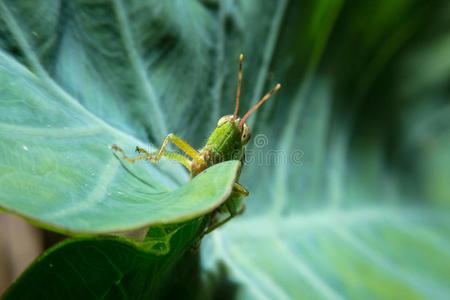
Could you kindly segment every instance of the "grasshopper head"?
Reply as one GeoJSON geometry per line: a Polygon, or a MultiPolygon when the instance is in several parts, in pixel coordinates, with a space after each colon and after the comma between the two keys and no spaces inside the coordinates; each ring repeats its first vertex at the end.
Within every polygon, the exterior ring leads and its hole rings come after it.
{"type": "Polygon", "coordinates": [[[221,117],[218,122],[217,127],[227,126],[228,127],[232,130],[236,130],[240,135],[240,141],[242,145],[243,146],[247,144],[251,137],[251,131],[249,126],[245,123],[241,126],[239,126],[240,118],[238,118],[233,121],[234,117],[233,115],[226,115],[222,117],[221,117]]]}
{"type": "Polygon", "coordinates": [[[278,84],[268,93],[252,108],[241,118],[237,117],[237,114],[239,106],[240,90],[242,77],[242,64],[243,56],[241,53],[239,64],[239,75],[235,110],[233,115],[226,115],[220,118],[218,122],[217,127],[208,140],[207,146],[212,149],[216,153],[220,153],[222,159],[226,160],[235,159],[241,159],[243,155],[243,147],[247,144],[251,137],[251,131],[249,126],[244,122],[251,114],[255,110],[263,103],[270,98],[271,95],[278,90],[282,86],[278,84]]]}

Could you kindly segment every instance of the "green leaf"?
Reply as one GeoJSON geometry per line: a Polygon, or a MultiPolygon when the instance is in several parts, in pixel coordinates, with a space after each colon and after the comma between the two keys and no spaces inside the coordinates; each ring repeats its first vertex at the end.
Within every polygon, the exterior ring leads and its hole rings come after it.
{"type": "Polygon", "coordinates": [[[88,238],[78,238],[67,240],[58,244],[41,255],[7,291],[2,299],[102,299],[142,299],[155,298],[159,292],[158,288],[166,271],[192,243],[204,229],[208,218],[201,218],[177,224],[154,226],[144,242],[140,243],[118,236],[103,236],[88,238]]]}
{"type": "MultiPolygon", "coordinates": [[[[125,130],[130,124],[125,123],[127,110],[122,111],[117,98],[110,95],[113,91],[103,92],[104,84],[113,84],[112,73],[104,77],[104,82],[85,76],[69,62],[62,62],[65,50],[74,51],[73,47],[64,44],[66,34],[62,40],[58,54],[50,64],[44,64],[45,60],[40,60],[43,45],[33,45],[38,42],[52,43],[55,37],[47,37],[48,32],[39,32],[40,27],[30,29],[25,13],[39,3],[1,3],[0,10],[2,29],[7,30],[9,39],[2,39],[3,46],[16,46],[24,57],[24,66],[11,56],[0,51],[0,191],[0,207],[57,231],[93,233],[124,231],[159,223],[174,222],[208,213],[223,202],[229,194],[238,168],[238,162],[233,162],[220,165],[181,187],[187,180],[187,174],[179,164],[171,163],[164,159],[158,164],[141,162],[134,164],[122,164],[110,148],[112,144],[123,146],[131,156],[131,150],[138,146],[151,150],[155,148],[133,137],[139,131],[125,130]],[[51,67],[63,73],[77,74],[77,82],[66,85],[58,80],[58,75],[52,77],[46,69],[51,67]],[[90,95],[79,95],[72,90],[78,87],[90,95]],[[94,102],[100,113],[90,106],[94,102]]],[[[137,90],[146,90],[149,80],[145,78],[129,78],[137,90]]],[[[48,20],[33,20],[43,27],[50,26],[53,16],[50,9],[48,20]]],[[[101,61],[102,56],[94,50],[86,53],[101,61]]],[[[149,122],[158,123],[158,115],[149,114],[149,122]]],[[[147,95],[142,95],[140,101],[154,101],[147,95]]],[[[128,70],[137,77],[141,76],[140,70],[128,70]]],[[[159,131],[158,139],[169,132],[159,131]]],[[[124,49],[134,53],[137,49],[128,49],[126,44],[124,49]]],[[[83,59],[81,55],[69,59],[83,59]]],[[[68,81],[70,76],[63,76],[63,80],[68,81]]],[[[92,28],[92,34],[103,34],[97,32],[92,28]]],[[[119,77],[119,65],[115,71],[119,77]]],[[[75,24],[71,30],[77,31],[75,24]]],[[[79,67],[84,62],[76,62],[79,67]]]]}

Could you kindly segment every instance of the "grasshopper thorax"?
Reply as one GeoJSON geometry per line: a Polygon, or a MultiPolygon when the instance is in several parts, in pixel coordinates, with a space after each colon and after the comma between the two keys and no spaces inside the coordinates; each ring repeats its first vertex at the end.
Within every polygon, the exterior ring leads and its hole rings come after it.
{"type": "Polygon", "coordinates": [[[193,161],[191,177],[195,176],[200,172],[209,167],[218,163],[230,160],[243,160],[244,152],[244,148],[250,139],[251,135],[250,128],[246,123],[240,124],[241,120],[238,118],[234,120],[233,115],[226,115],[219,119],[216,128],[210,136],[204,148],[200,151],[200,155],[205,163],[201,164],[193,161]]]}
{"type": "Polygon", "coordinates": [[[249,126],[245,124],[240,125],[240,118],[233,119],[233,115],[226,115],[219,119],[218,123],[216,128],[208,140],[206,147],[221,156],[221,160],[225,160],[236,159],[241,160],[243,148],[248,142],[251,135],[249,126]]]}

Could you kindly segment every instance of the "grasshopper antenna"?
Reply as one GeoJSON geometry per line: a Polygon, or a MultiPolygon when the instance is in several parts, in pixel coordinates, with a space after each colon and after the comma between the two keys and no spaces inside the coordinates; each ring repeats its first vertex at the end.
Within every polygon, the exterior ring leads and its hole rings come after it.
{"type": "Polygon", "coordinates": [[[239,126],[241,129],[245,121],[250,115],[250,114],[260,106],[267,100],[271,97],[271,95],[281,88],[281,84],[277,84],[274,88],[261,99],[254,107],[249,110],[241,120],[239,124],[239,126]]]}
{"type": "Polygon", "coordinates": [[[231,121],[232,122],[236,119],[239,106],[240,91],[242,78],[242,68],[243,54],[240,54],[239,61],[239,73],[238,80],[237,93],[235,110],[232,118],[231,121]]]}

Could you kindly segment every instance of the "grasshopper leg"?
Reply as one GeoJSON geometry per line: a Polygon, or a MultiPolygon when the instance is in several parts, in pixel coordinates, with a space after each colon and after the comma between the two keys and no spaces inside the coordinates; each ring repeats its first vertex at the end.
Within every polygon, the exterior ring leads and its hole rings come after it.
{"type": "Polygon", "coordinates": [[[143,155],[132,158],[127,157],[125,153],[121,148],[116,145],[114,145],[113,144],[112,149],[121,153],[124,160],[128,162],[133,163],[140,160],[148,158],[147,157],[147,155],[143,155]]]}
{"type": "MultiPolygon", "coordinates": [[[[210,226],[207,230],[203,232],[199,239],[201,240],[205,235],[224,225],[234,217],[238,215],[240,215],[244,213],[245,209],[246,208],[245,203],[241,203],[241,208],[240,210],[236,212],[235,209],[231,207],[225,203],[225,204],[230,215],[226,218],[219,222],[210,226]]],[[[241,195],[242,196],[247,197],[249,194],[248,190],[245,189],[242,185],[238,183],[234,183],[233,188],[233,192],[235,192],[241,195]]]]}
{"type": "Polygon", "coordinates": [[[210,233],[216,229],[222,226],[232,219],[234,217],[237,215],[240,215],[244,213],[245,209],[245,205],[246,204],[242,203],[242,208],[236,214],[232,214],[223,220],[211,226],[205,231],[204,231],[200,237],[200,239],[204,237],[206,234],[210,233]]]}
{"type": "MultiPolygon", "coordinates": [[[[113,145],[112,148],[117,151],[121,153],[124,160],[131,163],[144,159],[153,162],[158,161],[154,159],[158,154],[158,152],[156,152],[150,153],[141,148],[137,147],[136,146],[136,151],[144,154],[139,156],[132,158],[127,157],[125,153],[121,148],[116,145],[113,145]]],[[[162,156],[168,157],[170,159],[176,160],[183,164],[190,172],[191,170],[191,165],[192,161],[188,159],[188,158],[178,153],[165,150],[164,150],[162,154],[162,156]]]]}
{"type": "Polygon", "coordinates": [[[202,240],[205,235],[210,233],[216,229],[222,226],[232,219],[234,217],[237,215],[241,215],[245,210],[245,205],[246,204],[242,203],[242,207],[240,211],[234,214],[232,214],[223,220],[211,226],[199,236],[196,243],[191,249],[192,252],[196,251],[200,246],[202,240]]]}
{"type": "Polygon", "coordinates": [[[238,183],[234,183],[233,188],[233,192],[235,192],[243,196],[243,197],[247,197],[249,195],[249,191],[244,187],[240,184],[238,183]]]}
{"type": "Polygon", "coordinates": [[[172,133],[170,133],[164,140],[162,145],[158,151],[156,151],[156,155],[153,161],[157,161],[160,159],[164,152],[168,142],[170,141],[183,151],[194,160],[201,164],[205,163],[203,159],[196,150],[181,138],[172,133]]]}
{"type": "MultiPolygon", "coordinates": [[[[234,217],[238,215],[240,215],[244,213],[246,207],[244,203],[241,203],[241,208],[238,212],[234,212],[234,210],[227,205],[227,209],[230,215],[226,218],[219,222],[208,227],[208,229],[203,232],[202,233],[197,240],[196,245],[192,246],[191,251],[196,251],[200,246],[202,240],[205,235],[224,225],[234,217]]],[[[241,195],[242,196],[246,197],[250,194],[249,193],[243,186],[238,183],[235,183],[233,187],[233,192],[235,192],[241,195]]],[[[214,215],[214,211],[211,216],[212,218],[214,215]]]]}
{"type": "MultiPolygon", "coordinates": [[[[162,154],[162,156],[164,156],[170,159],[176,160],[184,165],[188,171],[191,171],[191,167],[192,161],[183,155],[182,154],[170,151],[164,150],[162,154]]],[[[158,152],[154,152],[150,153],[143,149],[137,146],[136,145],[136,150],[137,152],[145,154],[145,159],[146,159],[153,162],[154,161],[153,159],[157,156],[158,152]]]]}
{"type": "Polygon", "coordinates": [[[181,154],[165,150],[169,140],[182,150],[195,161],[201,164],[204,164],[204,160],[195,149],[182,139],[171,132],[164,140],[162,145],[159,150],[155,152],[149,153],[142,148],[136,147],[136,151],[140,153],[144,153],[144,155],[139,156],[132,158],[127,157],[122,149],[115,145],[114,144],[112,148],[117,151],[121,152],[124,160],[128,162],[135,162],[140,160],[145,159],[152,162],[157,162],[163,156],[176,160],[183,164],[190,172],[192,168],[192,161],[187,158],[181,154]]]}

